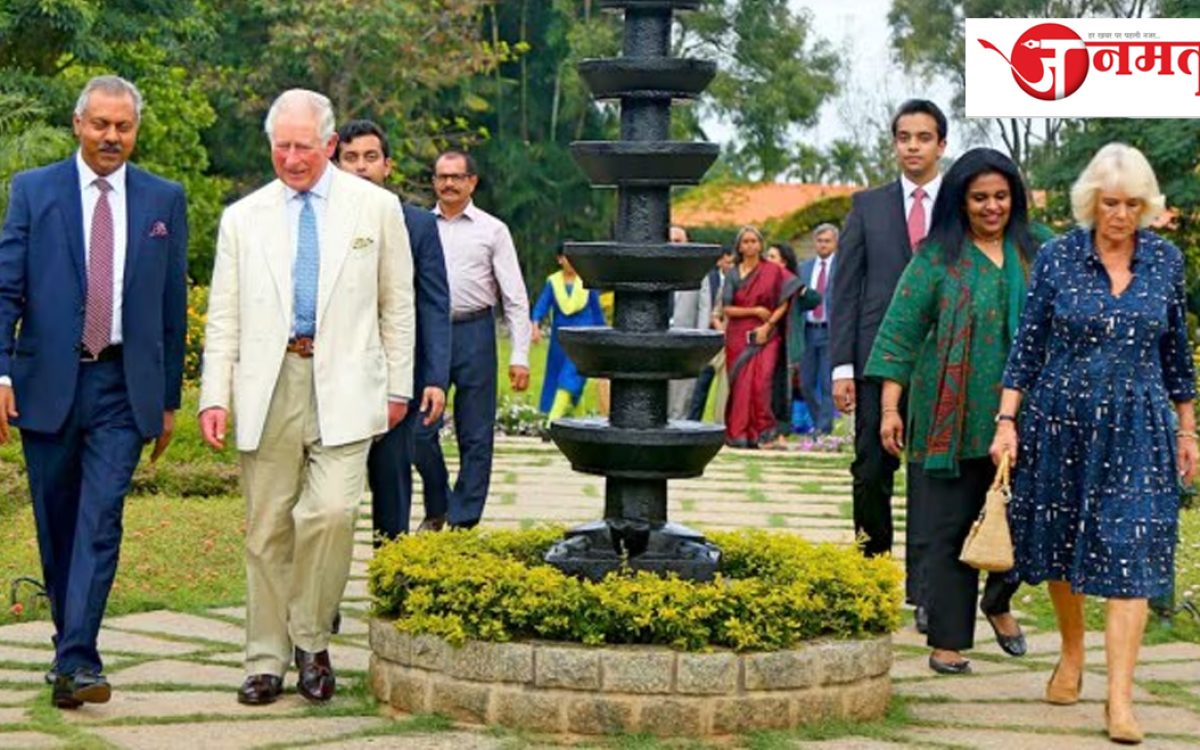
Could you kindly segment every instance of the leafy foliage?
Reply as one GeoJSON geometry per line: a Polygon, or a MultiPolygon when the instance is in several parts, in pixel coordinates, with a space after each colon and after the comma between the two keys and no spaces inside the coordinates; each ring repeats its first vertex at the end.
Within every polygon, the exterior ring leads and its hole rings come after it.
{"type": "MultiPolygon", "coordinates": [[[[893,0],[888,16],[893,33],[893,50],[907,70],[919,72],[924,78],[949,80],[956,92],[950,108],[960,114],[965,107],[965,57],[964,18],[1081,18],[1091,16],[1127,18],[1155,15],[1160,7],[1194,5],[1196,0],[893,0]]],[[[1039,149],[1052,148],[1058,143],[1061,128],[1066,121],[1058,118],[996,118],[992,123],[1015,162],[1022,165],[1033,163],[1039,149]]]]}
{"type": "Polygon", "coordinates": [[[49,125],[42,118],[45,109],[38,103],[15,94],[0,92],[0,215],[6,214],[12,177],[18,172],[38,166],[63,157],[71,151],[71,140],[66,130],[49,125]]]}
{"type": "Polygon", "coordinates": [[[810,234],[820,224],[831,223],[839,227],[843,226],[851,206],[851,198],[848,194],[840,196],[833,196],[816,201],[781,219],[767,223],[764,230],[769,236],[786,240],[810,234]]]}
{"type": "Polygon", "coordinates": [[[585,643],[650,643],[694,650],[717,646],[741,650],[783,648],[817,637],[851,638],[890,632],[899,624],[900,570],[889,559],[864,557],[855,549],[809,544],[797,536],[756,531],[717,533],[710,536],[724,551],[718,579],[706,584],[630,571],[614,572],[598,583],[574,579],[541,562],[543,553],[561,536],[562,528],[544,528],[518,532],[461,532],[404,536],[383,546],[369,565],[369,583],[379,614],[397,618],[397,627],[407,632],[437,634],[456,644],[468,639],[503,641],[522,638],[542,638],[585,643]]]}
{"type": "Polygon", "coordinates": [[[737,128],[737,147],[726,156],[741,177],[768,180],[786,171],[790,164],[795,127],[815,124],[820,105],[837,91],[836,74],[841,64],[838,56],[825,40],[811,38],[811,18],[807,11],[793,11],[786,0],[706,0],[700,11],[681,16],[680,54],[716,60],[720,70],[702,104],[737,128]]]}
{"type": "Polygon", "coordinates": [[[1066,122],[1059,147],[1054,151],[1047,150],[1033,166],[1031,177],[1034,184],[1047,189],[1048,200],[1045,217],[1052,223],[1062,226],[1072,223],[1069,200],[1069,188],[1094,154],[1105,144],[1118,141],[1134,146],[1143,152],[1155,170],[1160,189],[1167,198],[1168,209],[1178,212],[1172,226],[1158,231],[1173,241],[1184,253],[1192,310],[1200,309],[1200,177],[1194,169],[1200,150],[1200,122],[1193,120],[1139,120],[1095,118],[1066,122]]]}
{"type": "Polygon", "coordinates": [[[483,35],[493,46],[508,38],[510,53],[489,76],[477,78],[474,89],[489,105],[476,115],[487,137],[473,149],[483,175],[477,197],[481,205],[506,220],[513,233],[526,283],[531,291],[553,266],[556,247],[565,240],[598,240],[609,236],[615,205],[612,192],[593,189],[570,155],[569,144],[575,140],[604,140],[617,137],[616,110],[593,102],[575,67],[582,58],[615,56],[620,50],[618,18],[573,0],[538,2],[522,0],[491,5],[483,20],[483,35]]]}

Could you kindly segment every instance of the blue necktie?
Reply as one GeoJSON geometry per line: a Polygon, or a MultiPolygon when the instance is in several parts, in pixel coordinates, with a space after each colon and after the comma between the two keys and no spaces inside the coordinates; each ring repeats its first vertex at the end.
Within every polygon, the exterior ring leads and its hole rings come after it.
{"type": "Polygon", "coordinates": [[[303,201],[303,206],[300,213],[297,240],[297,250],[294,267],[294,321],[295,337],[314,337],[316,325],[316,310],[319,276],[319,252],[315,213],[311,203],[311,193],[306,192],[299,194],[303,201]]]}

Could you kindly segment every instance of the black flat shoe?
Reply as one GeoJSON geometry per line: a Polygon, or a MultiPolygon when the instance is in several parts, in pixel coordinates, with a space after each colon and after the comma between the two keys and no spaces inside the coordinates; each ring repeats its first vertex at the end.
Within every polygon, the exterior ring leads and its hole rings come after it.
{"type": "Polygon", "coordinates": [[[965,659],[957,662],[948,662],[942,661],[930,655],[928,663],[931,669],[937,673],[948,675],[959,675],[971,673],[970,661],[965,659]]]}
{"type": "Polygon", "coordinates": [[[1001,633],[997,626],[990,615],[985,614],[985,618],[993,630],[998,644],[1003,651],[1007,654],[1014,657],[1020,657],[1026,655],[1027,651],[1027,645],[1025,637],[1018,624],[1018,633],[1012,636],[1001,633]]]}
{"type": "Polygon", "coordinates": [[[914,622],[916,631],[921,634],[927,634],[929,623],[927,609],[923,606],[917,606],[914,613],[914,622]]]}

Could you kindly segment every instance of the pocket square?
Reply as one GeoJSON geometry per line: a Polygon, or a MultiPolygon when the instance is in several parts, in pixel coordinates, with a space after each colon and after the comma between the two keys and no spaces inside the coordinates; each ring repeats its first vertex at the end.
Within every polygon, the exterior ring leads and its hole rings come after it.
{"type": "Polygon", "coordinates": [[[368,247],[374,243],[374,238],[370,237],[358,237],[354,239],[352,247],[356,250],[360,250],[368,247]]]}
{"type": "Polygon", "coordinates": [[[160,220],[154,222],[149,233],[149,237],[154,238],[167,237],[169,234],[166,223],[160,220]]]}

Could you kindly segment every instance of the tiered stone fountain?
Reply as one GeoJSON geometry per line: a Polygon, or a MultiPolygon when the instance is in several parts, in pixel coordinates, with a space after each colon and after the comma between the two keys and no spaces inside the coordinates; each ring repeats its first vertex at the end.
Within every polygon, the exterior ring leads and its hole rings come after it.
{"type": "Polygon", "coordinates": [[[583,375],[612,380],[610,419],[562,419],[552,423],[549,434],[577,471],[606,476],[605,518],[570,530],[546,555],[547,562],[568,573],[598,579],[625,563],[635,569],[674,573],[692,580],[709,580],[715,572],[721,554],[702,534],[667,520],[667,480],[698,476],[723,445],[723,429],[717,425],[667,419],[667,388],[669,379],[694,377],[724,344],[720,332],[669,329],[673,291],[697,288],[721,252],[718,245],[668,244],[671,185],[697,183],[720,153],[715,143],[669,141],[672,100],[694,98],[711,82],[717,67],[711,62],[670,57],[672,12],[697,8],[702,0],[600,0],[600,7],[625,10],[623,57],[582,61],[579,71],[596,98],[621,100],[621,141],[574,142],[573,156],[595,186],[615,187],[619,204],[615,242],[568,243],[565,252],[589,289],[615,290],[615,327],[560,329],[561,344],[583,375]]]}

